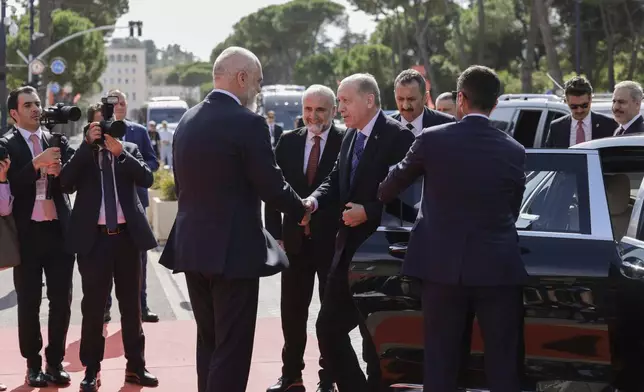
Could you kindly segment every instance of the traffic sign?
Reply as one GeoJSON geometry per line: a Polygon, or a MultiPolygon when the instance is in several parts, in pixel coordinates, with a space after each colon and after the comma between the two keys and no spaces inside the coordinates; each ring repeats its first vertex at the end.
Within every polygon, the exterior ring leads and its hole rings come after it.
{"type": "Polygon", "coordinates": [[[39,59],[35,59],[31,62],[30,67],[32,74],[37,75],[42,74],[44,71],[46,67],[44,63],[40,60],[39,59]]]}
{"type": "Polygon", "coordinates": [[[58,75],[62,74],[65,71],[66,67],[64,60],[60,58],[55,58],[52,62],[50,66],[51,71],[55,74],[58,75]]]}
{"type": "Polygon", "coordinates": [[[50,85],[50,89],[53,94],[57,94],[59,93],[61,88],[59,84],[55,82],[54,82],[50,85]]]}

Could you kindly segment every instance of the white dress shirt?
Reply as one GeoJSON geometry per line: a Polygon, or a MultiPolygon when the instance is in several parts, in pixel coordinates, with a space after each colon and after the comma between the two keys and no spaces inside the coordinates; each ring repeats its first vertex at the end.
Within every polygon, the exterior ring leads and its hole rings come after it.
{"type": "MultiPolygon", "coordinates": [[[[588,141],[592,140],[592,132],[591,113],[589,112],[587,116],[582,120],[582,125],[584,133],[584,141],[588,141]]],[[[572,146],[578,144],[576,136],[577,132],[577,128],[579,120],[577,120],[571,117],[571,121],[570,136],[569,145],[572,146]]]]}
{"type": "MultiPolygon", "coordinates": [[[[102,168],[102,154],[108,154],[112,166],[113,180],[115,193],[117,213],[117,223],[120,224],[126,223],[126,220],[120,204],[118,194],[118,190],[116,182],[115,158],[110,151],[99,146],[98,158],[99,164],[99,168],[102,168]]],[[[105,210],[105,196],[103,190],[103,174],[101,170],[101,192],[102,190],[101,204],[98,221],[98,225],[106,225],[105,210]]]]}
{"type": "Polygon", "coordinates": [[[624,125],[620,125],[616,130],[614,133],[614,137],[617,133],[617,129],[618,130],[621,128],[619,127],[623,128],[625,133],[625,131],[639,118],[643,115],[639,114],[637,115],[627,123],[624,125]]]}
{"type": "MultiPolygon", "coordinates": [[[[378,110],[374,117],[366,124],[364,128],[360,129],[356,130],[366,136],[364,143],[364,147],[365,149],[369,140],[374,126],[382,110],[378,110]]],[[[312,201],[313,205],[313,212],[317,211],[318,205],[317,199],[313,197],[307,198],[312,201]]],[[[348,158],[352,160],[352,156],[348,158]]],[[[356,135],[356,141],[358,135],[356,135]]]]}
{"type": "MultiPolygon", "coordinates": [[[[307,130],[307,138],[305,144],[305,150],[303,166],[304,173],[306,174],[306,171],[311,151],[314,145],[314,141],[313,138],[317,135],[307,130]]],[[[322,156],[326,143],[329,133],[330,127],[319,135],[320,139],[320,153],[318,159],[318,163],[322,156]]]]}
{"type": "MultiPolygon", "coordinates": [[[[423,129],[423,122],[424,110],[418,117],[414,119],[411,123],[414,129],[412,130],[411,130],[415,137],[421,134],[423,129]]],[[[406,127],[411,122],[409,122],[401,115],[401,123],[406,127]]]]}

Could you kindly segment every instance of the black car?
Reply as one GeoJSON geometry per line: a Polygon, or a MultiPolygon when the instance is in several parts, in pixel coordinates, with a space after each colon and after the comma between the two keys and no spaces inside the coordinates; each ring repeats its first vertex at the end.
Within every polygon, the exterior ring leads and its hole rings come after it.
{"type": "MultiPolygon", "coordinates": [[[[519,219],[516,224],[520,237],[520,247],[531,282],[524,288],[525,317],[524,334],[525,344],[524,391],[535,391],[555,385],[562,391],[608,391],[628,385],[630,378],[644,378],[644,315],[644,235],[642,221],[642,205],[644,201],[644,136],[627,136],[601,139],[580,144],[568,149],[527,149],[527,182],[519,219]]],[[[422,391],[423,334],[420,285],[415,279],[400,275],[410,230],[413,225],[421,198],[422,183],[418,182],[404,192],[396,202],[387,205],[381,226],[356,254],[350,269],[351,288],[355,302],[365,317],[369,333],[364,345],[369,369],[379,369],[384,385],[422,391]]],[[[470,389],[489,389],[484,374],[482,339],[475,319],[471,341],[464,340],[464,358],[459,386],[470,389]]]]}

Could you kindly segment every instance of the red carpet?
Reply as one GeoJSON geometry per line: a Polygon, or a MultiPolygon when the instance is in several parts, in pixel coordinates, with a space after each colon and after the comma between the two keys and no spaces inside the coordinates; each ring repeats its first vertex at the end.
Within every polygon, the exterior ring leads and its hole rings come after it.
{"type": "MultiPolygon", "coordinates": [[[[144,324],[146,339],[146,354],[147,368],[160,379],[159,388],[144,388],[123,383],[125,364],[119,323],[111,323],[105,327],[106,345],[105,358],[102,364],[102,386],[99,391],[110,392],[131,392],[146,389],[158,391],[185,392],[196,391],[195,353],[196,331],[194,320],[161,322],[156,324],[144,324]]],[[[83,369],[78,358],[80,326],[71,326],[68,336],[68,348],[64,365],[72,377],[72,384],[67,388],[32,388],[24,385],[25,362],[20,354],[17,338],[17,328],[0,329],[0,382],[8,385],[8,391],[22,392],[78,390],[79,384],[83,377],[83,369]]],[[[283,342],[279,318],[263,318],[258,319],[250,380],[247,388],[247,392],[262,392],[279,377],[281,368],[281,350],[283,342]]],[[[317,382],[317,359],[318,353],[315,337],[309,336],[305,358],[307,366],[304,372],[305,383],[309,391],[314,392],[317,382]]],[[[47,334],[44,330],[42,336],[46,339],[47,334]]]]}

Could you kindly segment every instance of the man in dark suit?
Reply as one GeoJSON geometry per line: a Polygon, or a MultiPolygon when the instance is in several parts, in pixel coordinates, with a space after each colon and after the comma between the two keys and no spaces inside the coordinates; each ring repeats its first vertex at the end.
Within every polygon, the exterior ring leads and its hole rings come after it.
{"type": "Polygon", "coordinates": [[[72,277],[74,265],[74,254],[64,249],[63,235],[69,220],[71,206],[68,195],[62,192],[58,176],[61,169],[61,160],[64,165],[74,153],[64,137],[59,147],[52,147],[52,134],[40,128],[41,103],[36,91],[31,87],[22,87],[10,92],[7,102],[9,113],[15,122],[15,127],[0,139],[0,145],[7,149],[12,162],[8,175],[13,200],[13,212],[19,236],[21,264],[14,268],[14,282],[18,299],[18,334],[21,353],[27,361],[27,370],[26,382],[33,387],[47,387],[47,381],[63,386],[70,382],[70,377],[62,367],[71,312],[70,308],[72,297],[72,277]],[[46,372],[42,373],[42,360],[40,354],[43,343],[40,330],[40,313],[43,270],[45,275],[49,302],[48,343],[45,353],[47,363],[46,372]],[[51,180],[51,199],[47,199],[46,190],[51,180]]]}
{"type": "Polygon", "coordinates": [[[406,127],[411,130],[414,136],[418,136],[424,128],[456,121],[456,119],[451,115],[430,109],[425,106],[430,92],[426,90],[426,80],[421,73],[412,69],[408,69],[401,72],[396,78],[394,82],[394,90],[396,102],[399,113],[391,117],[401,122],[406,127]]]}
{"type": "MultiPolygon", "coordinates": [[[[337,204],[316,213],[308,226],[303,227],[289,215],[285,215],[283,221],[280,212],[267,206],[265,210],[265,225],[270,234],[284,247],[291,266],[281,275],[281,311],[282,329],[285,343],[282,352],[282,375],[276,384],[268,388],[266,392],[303,392],[302,373],[304,366],[303,356],[306,344],[308,311],[312,297],[316,273],[318,278],[320,300],[324,295],[324,289],[332,260],[341,211],[341,204],[337,204]]],[[[283,134],[275,151],[276,162],[283,172],[286,180],[301,197],[307,197],[318,187],[331,171],[338,156],[345,130],[337,128],[332,122],[336,113],[335,94],[330,88],[319,85],[312,85],[304,93],[302,100],[303,118],[307,126],[283,134]]],[[[325,368],[324,360],[320,358],[320,364],[318,392],[334,392],[333,379],[325,368]]]]}
{"type": "Polygon", "coordinates": [[[275,112],[271,110],[267,112],[266,118],[269,129],[270,136],[271,140],[271,144],[275,149],[278,142],[283,132],[283,128],[278,124],[275,123],[275,112]]]}
{"type": "Polygon", "coordinates": [[[638,82],[630,81],[622,81],[616,85],[613,94],[613,101],[612,110],[615,118],[620,125],[615,132],[615,136],[635,134],[644,132],[644,119],[641,114],[641,106],[644,94],[641,86],[638,82]]]}
{"type": "Polygon", "coordinates": [[[412,231],[402,273],[421,279],[423,288],[422,299],[425,328],[424,390],[435,392],[451,392],[456,390],[463,337],[468,311],[474,309],[480,325],[485,346],[486,374],[493,392],[516,392],[521,390],[519,379],[522,347],[521,332],[523,316],[522,289],[528,275],[521,260],[515,223],[518,216],[525,184],[525,149],[505,133],[490,125],[489,115],[495,106],[501,90],[500,80],[491,69],[474,65],[462,73],[457,82],[459,122],[430,128],[416,139],[405,159],[392,170],[380,187],[379,198],[384,202],[392,200],[420,176],[424,177],[424,194],[420,213],[412,231]]]}
{"type": "MultiPolygon", "coordinates": [[[[344,79],[338,89],[339,110],[348,128],[342,143],[338,160],[329,176],[306,201],[314,206],[314,211],[334,208],[339,203],[344,209],[341,226],[338,232],[333,260],[316,326],[321,354],[338,387],[340,392],[364,392],[369,388],[350,341],[349,332],[358,325],[363,326],[364,322],[353,302],[348,286],[348,270],[351,259],[360,246],[380,225],[383,205],[377,198],[378,185],[385,178],[390,166],[399,162],[405,155],[414,139],[414,135],[397,121],[385,115],[380,108],[380,93],[376,80],[370,74],[354,74],[344,79]]],[[[370,383],[380,381],[370,376],[370,383]]]]}
{"type": "Polygon", "coordinates": [[[76,191],[76,197],[67,233],[66,244],[69,251],[77,253],[78,265],[82,280],[83,297],[81,307],[83,315],[79,356],[82,364],[86,367],[84,379],[81,383],[81,392],[95,392],[100,385],[99,374],[104,354],[103,319],[105,306],[113,280],[120,309],[123,344],[127,361],[125,376],[126,382],[147,386],[158,386],[158,380],[146,370],[144,355],[144,336],[141,323],[140,290],[141,268],[140,253],[157,246],[137,193],[137,187],[151,187],[153,180],[152,172],[144,161],[135,144],[117,140],[106,134],[102,142],[100,122],[92,122],[87,130],[85,139],[69,162],[64,165],[60,177],[61,184],[67,192],[76,191]]]}
{"type": "Polygon", "coordinates": [[[581,76],[576,76],[566,82],[564,86],[564,90],[567,104],[572,113],[551,122],[546,142],[546,147],[553,148],[567,148],[573,145],[587,141],[612,136],[618,124],[611,118],[603,114],[591,111],[593,89],[589,81],[585,78],[581,76]]]}
{"type": "Polygon", "coordinates": [[[261,219],[261,201],[289,215],[293,221],[307,224],[309,217],[301,199],[285,181],[281,171],[276,165],[266,120],[249,110],[261,88],[262,74],[261,64],[254,54],[243,48],[231,47],[224,50],[215,61],[213,68],[214,90],[199,104],[189,110],[179,122],[174,138],[174,170],[178,201],[177,217],[160,261],[162,265],[185,274],[191,303],[198,331],[197,350],[198,392],[245,392],[251,362],[258,303],[259,278],[280,272],[288,263],[285,253],[269,233],[264,230],[261,219]]]}
{"type": "MultiPolygon", "coordinates": [[[[130,120],[126,119],[128,104],[126,95],[119,90],[111,90],[107,95],[119,97],[119,102],[114,108],[114,116],[116,120],[124,121],[126,125],[126,133],[123,140],[136,144],[144,160],[152,172],[158,171],[159,166],[159,162],[151,142],[148,132],[145,127],[130,120]]],[[[147,251],[141,253],[141,292],[140,296],[141,308],[141,314],[143,322],[159,322],[158,315],[150,311],[147,301],[147,251]]],[[[149,206],[148,189],[144,187],[137,187],[137,192],[142,205],[146,210],[149,206]]],[[[111,290],[105,310],[104,321],[108,323],[111,319],[110,311],[112,303],[111,290]]]]}

